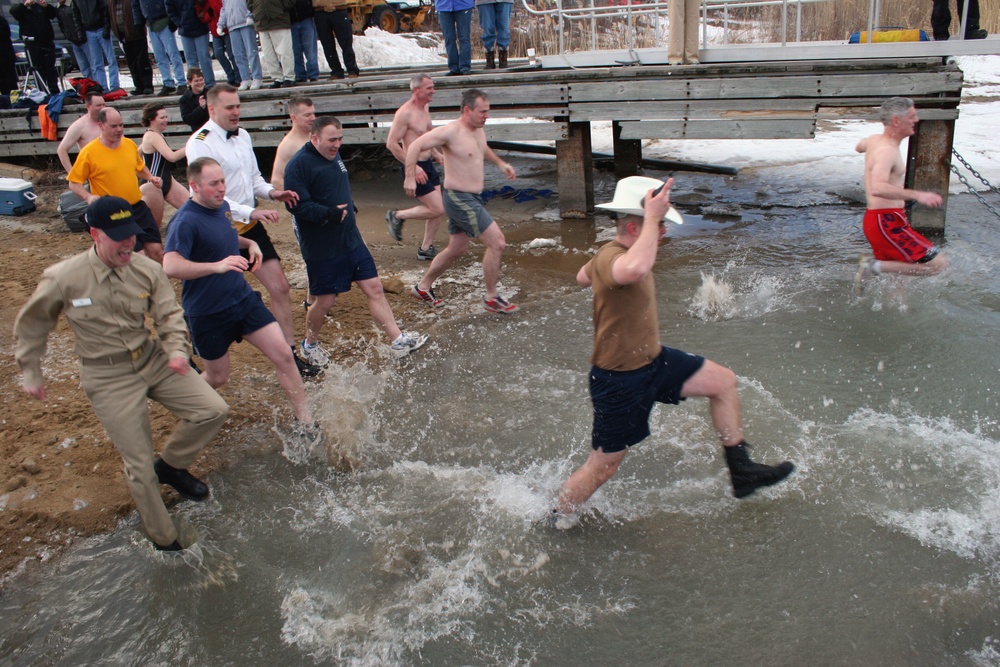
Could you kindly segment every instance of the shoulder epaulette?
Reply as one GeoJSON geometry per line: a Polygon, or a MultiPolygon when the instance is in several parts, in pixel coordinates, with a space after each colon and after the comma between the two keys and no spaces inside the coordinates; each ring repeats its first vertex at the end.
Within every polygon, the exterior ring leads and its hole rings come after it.
{"type": "Polygon", "coordinates": [[[195,139],[201,141],[205,140],[205,139],[210,133],[210,129],[202,129],[196,134],[195,139]]]}

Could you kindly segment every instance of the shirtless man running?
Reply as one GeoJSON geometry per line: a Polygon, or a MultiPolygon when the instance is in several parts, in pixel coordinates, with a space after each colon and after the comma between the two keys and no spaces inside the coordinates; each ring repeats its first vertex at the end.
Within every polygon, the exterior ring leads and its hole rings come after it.
{"type": "Polygon", "coordinates": [[[100,136],[101,130],[98,120],[98,115],[105,106],[105,101],[101,93],[96,91],[90,91],[85,96],[85,103],[86,113],[71,124],[65,134],[57,149],[57,155],[67,175],[72,168],[72,162],[69,156],[69,149],[76,144],[78,150],[100,136]]]}
{"type": "Polygon", "coordinates": [[[912,99],[893,96],[881,105],[881,117],[884,127],[883,132],[863,139],[856,145],[856,151],[865,154],[865,185],[867,209],[863,224],[864,234],[873,248],[873,256],[861,255],[859,269],[855,277],[855,291],[861,294],[865,278],[882,273],[890,273],[920,276],[935,275],[947,267],[948,261],[936,246],[910,227],[903,208],[906,200],[913,201],[932,208],[939,208],[944,203],[940,194],[904,188],[905,167],[900,151],[901,140],[914,135],[919,118],[912,99]]]}
{"type": "Polygon", "coordinates": [[[517,176],[514,167],[502,160],[488,147],[484,127],[488,118],[490,105],[487,93],[471,88],[462,94],[460,118],[430,131],[415,139],[406,151],[404,190],[408,196],[415,196],[417,183],[416,172],[419,157],[438,147],[442,148],[445,171],[444,187],[442,191],[444,208],[448,216],[449,244],[434,259],[422,278],[411,290],[414,297],[433,307],[440,306],[444,302],[433,293],[433,283],[459,257],[467,251],[470,239],[478,237],[487,247],[482,261],[486,293],[482,302],[486,311],[497,313],[513,313],[519,308],[497,293],[497,284],[501,259],[505,246],[505,238],[499,227],[486,210],[480,196],[484,182],[484,161],[488,160],[498,166],[511,181],[517,176]]]}
{"type": "MultiPolygon", "coordinates": [[[[439,175],[432,159],[442,162],[444,158],[438,150],[430,150],[420,155],[415,169],[416,187],[416,197],[421,204],[404,210],[389,210],[386,215],[390,235],[398,241],[402,241],[402,225],[408,219],[425,220],[423,239],[417,253],[418,260],[432,260],[438,252],[433,245],[434,238],[444,215],[439,175]]],[[[404,176],[407,149],[414,140],[432,129],[432,122],[428,107],[433,98],[435,90],[433,81],[428,74],[416,74],[410,80],[411,98],[399,108],[395,114],[387,139],[386,146],[403,165],[404,176]]]]}
{"type": "Polygon", "coordinates": [[[303,146],[311,141],[311,129],[316,116],[314,104],[310,98],[302,96],[295,96],[288,101],[287,108],[292,125],[291,129],[279,144],[272,167],[271,184],[278,190],[284,190],[284,176],[285,168],[290,160],[303,146]]]}

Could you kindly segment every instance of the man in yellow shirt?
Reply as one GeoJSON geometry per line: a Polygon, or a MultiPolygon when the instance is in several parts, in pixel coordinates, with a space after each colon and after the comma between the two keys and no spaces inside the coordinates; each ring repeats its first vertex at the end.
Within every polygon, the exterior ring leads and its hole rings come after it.
{"type": "Polygon", "coordinates": [[[71,191],[89,204],[106,195],[119,197],[129,202],[132,207],[134,221],[143,232],[136,237],[136,250],[141,250],[151,259],[162,264],[163,244],[159,228],[150,210],[142,200],[138,181],[139,177],[149,181],[157,188],[161,187],[161,179],[149,171],[135,143],[130,139],[124,137],[124,125],[120,113],[112,108],[103,108],[98,115],[98,122],[101,132],[100,136],[82,148],[67,178],[71,191]],[[89,193],[84,186],[88,181],[91,187],[89,193]]]}

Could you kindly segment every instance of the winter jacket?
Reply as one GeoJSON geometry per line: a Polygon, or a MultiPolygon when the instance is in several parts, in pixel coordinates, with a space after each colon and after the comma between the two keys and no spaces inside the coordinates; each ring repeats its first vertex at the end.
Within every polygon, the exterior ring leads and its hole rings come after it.
{"type": "Polygon", "coordinates": [[[168,17],[165,4],[165,0],[131,0],[133,15],[136,21],[143,21],[152,23],[168,17]]]}
{"type": "Polygon", "coordinates": [[[222,0],[208,0],[203,3],[196,2],[196,11],[200,20],[209,26],[209,31],[212,36],[221,36],[225,33],[218,30],[218,22],[221,14],[222,0]]]}
{"type": "Polygon", "coordinates": [[[57,12],[57,20],[61,30],[66,39],[77,46],[83,46],[86,42],[86,34],[80,16],[79,11],[73,0],[65,0],[58,5],[57,12]]]}
{"type": "Polygon", "coordinates": [[[20,37],[25,44],[35,43],[35,44],[52,46],[54,42],[54,31],[50,20],[57,18],[57,9],[50,5],[43,6],[36,3],[29,6],[18,3],[10,7],[10,13],[13,18],[18,21],[20,28],[20,37]]]}
{"type": "Polygon", "coordinates": [[[108,0],[108,7],[110,28],[114,35],[121,41],[134,41],[145,38],[145,25],[141,17],[137,21],[133,14],[132,3],[128,0],[108,0]]]}
{"type": "Polygon", "coordinates": [[[475,0],[435,0],[435,7],[437,12],[458,12],[472,9],[475,5],[475,0]]]}
{"type": "Polygon", "coordinates": [[[311,0],[296,0],[294,5],[290,12],[290,19],[292,23],[295,23],[314,17],[315,13],[311,0]]]}
{"type": "Polygon", "coordinates": [[[104,0],[73,0],[79,11],[82,24],[85,30],[89,31],[102,30],[109,30],[109,24],[106,4],[104,0]]]}
{"type": "Polygon", "coordinates": [[[230,31],[244,27],[253,23],[253,17],[248,8],[246,0],[222,0],[222,7],[218,23],[218,31],[230,31]]]}
{"type": "Polygon", "coordinates": [[[177,26],[179,34],[183,37],[192,38],[200,37],[208,34],[210,28],[198,18],[195,8],[195,0],[166,0],[166,9],[171,21],[177,26]]]}
{"type": "Polygon", "coordinates": [[[291,23],[289,16],[289,12],[295,4],[295,0],[249,0],[248,6],[254,17],[255,25],[258,31],[290,29],[291,23]]]}

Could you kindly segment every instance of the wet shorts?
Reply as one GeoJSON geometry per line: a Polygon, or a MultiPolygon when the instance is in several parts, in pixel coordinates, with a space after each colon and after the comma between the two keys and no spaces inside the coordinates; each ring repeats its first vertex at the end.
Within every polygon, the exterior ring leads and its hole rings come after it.
{"type": "Polygon", "coordinates": [[[134,221],[143,232],[136,237],[136,249],[140,249],[146,243],[162,244],[163,242],[160,230],[149,208],[144,201],[140,199],[137,203],[132,205],[132,209],[134,221]]]}
{"type": "Polygon", "coordinates": [[[654,402],[677,404],[682,400],[681,393],[684,383],[700,369],[706,359],[702,357],[663,346],[659,356],[649,364],[633,371],[608,371],[593,365],[590,375],[590,390],[594,412],[592,436],[592,449],[601,448],[604,453],[618,452],[640,442],[650,435],[648,421],[654,402]]]}
{"type": "MultiPolygon", "coordinates": [[[[253,226],[240,235],[257,243],[260,248],[264,262],[272,259],[281,260],[269,236],[263,222],[258,222],[253,226]]],[[[249,260],[249,254],[247,250],[241,248],[240,253],[244,258],[249,260]]]]}
{"type": "Polygon", "coordinates": [[[870,209],[865,212],[863,227],[864,233],[872,248],[876,260],[900,261],[910,263],[922,263],[929,262],[937,256],[939,251],[937,247],[910,227],[903,209],[870,209]]]}
{"type": "Polygon", "coordinates": [[[349,253],[325,260],[312,260],[306,261],[306,265],[309,289],[309,294],[316,295],[340,294],[350,290],[352,282],[366,280],[377,277],[378,273],[370,251],[364,243],[349,253]]]}
{"type": "MultiPolygon", "coordinates": [[[[427,181],[422,184],[417,182],[416,187],[415,196],[419,198],[434,191],[436,187],[441,185],[440,177],[433,160],[421,160],[416,163],[427,174],[427,181]]],[[[405,165],[401,169],[405,179],[405,165]]]]}
{"type": "Polygon", "coordinates": [[[192,336],[193,346],[197,355],[209,361],[221,358],[227,353],[231,344],[241,342],[244,336],[277,321],[263,303],[260,293],[255,291],[243,300],[228,309],[208,315],[192,316],[186,315],[185,319],[192,336]]]}
{"type": "Polygon", "coordinates": [[[479,194],[470,193],[446,189],[442,189],[444,209],[449,221],[448,230],[450,234],[464,233],[473,238],[477,237],[494,222],[492,218],[485,208],[479,194]]]}

